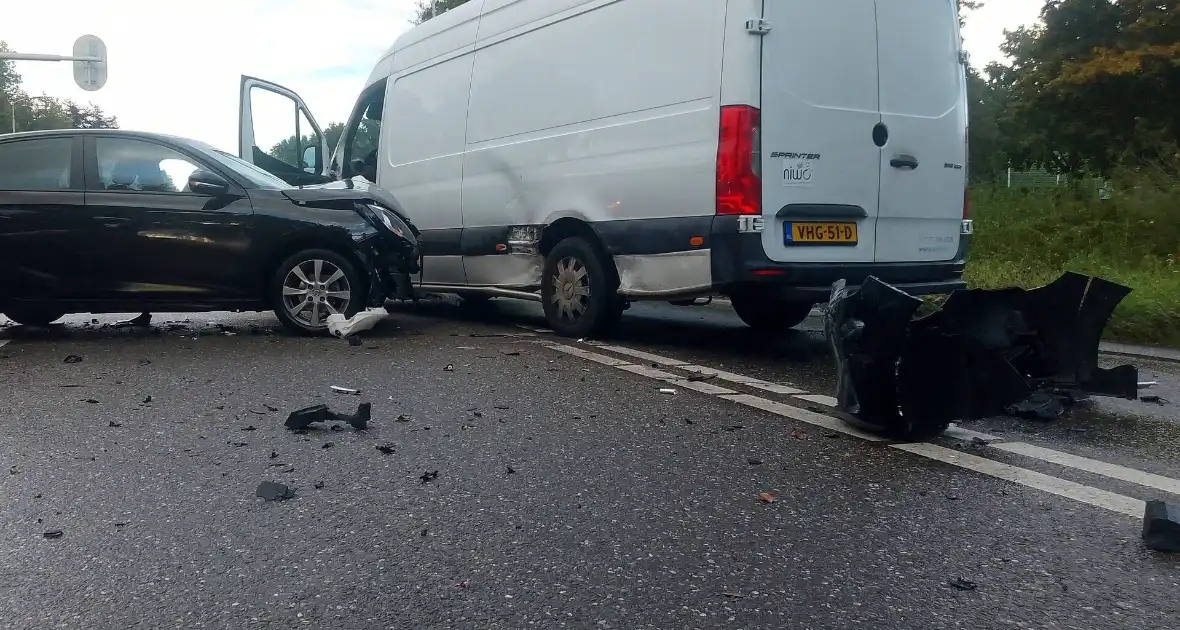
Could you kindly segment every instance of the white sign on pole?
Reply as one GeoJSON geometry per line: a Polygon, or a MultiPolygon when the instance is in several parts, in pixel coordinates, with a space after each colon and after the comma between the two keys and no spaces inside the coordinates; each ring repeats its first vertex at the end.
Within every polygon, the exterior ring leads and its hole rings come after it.
{"type": "Polygon", "coordinates": [[[104,42],[99,38],[93,35],[83,35],[76,40],[73,47],[73,58],[86,58],[90,60],[73,60],[73,70],[75,83],[85,91],[95,91],[100,89],[105,85],[107,78],[107,50],[104,42]]]}

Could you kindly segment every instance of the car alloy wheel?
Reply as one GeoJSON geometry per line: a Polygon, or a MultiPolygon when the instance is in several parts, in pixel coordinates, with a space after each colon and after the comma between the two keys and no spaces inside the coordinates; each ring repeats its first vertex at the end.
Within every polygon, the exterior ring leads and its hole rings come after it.
{"type": "Polygon", "coordinates": [[[345,314],[348,310],[352,297],[352,288],[344,271],[330,261],[319,259],[310,259],[293,266],[284,279],[282,290],[283,307],[292,320],[310,329],[318,329],[324,327],[328,316],[334,314],[345,314]]]}
{"type": "Polygon", "coordinates": [[[553,285],[555,290],[551,298],[557,317],[570,324],[576,324],[585,314],[589,307],[592,291],[588,270],[578,259],[568,256],[559,260],[553,274],[553,285]]]}

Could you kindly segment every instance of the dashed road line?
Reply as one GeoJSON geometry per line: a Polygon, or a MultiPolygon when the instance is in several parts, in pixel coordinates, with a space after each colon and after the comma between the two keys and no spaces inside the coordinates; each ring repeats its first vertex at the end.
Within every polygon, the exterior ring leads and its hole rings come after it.
{"type": "MultiPolygon", "coordinates": [[[[650,365],[654,364],[696,374],[711,374],[720,380],[832,407],[839,403],[834,397],[808,394],[796,388],[722,370],[718,370],[620,346],[592,343],[595,349],[644,360],[648,365],[640,365],[600,353],[555,343],[541,342],[546,346],[565,353],[642,376],[717,397],[732,402],[869,441],[884,444],[892,448],[945,463],[1133,517],[1141,517],[1143,505],[1141,500],[930,443],[897,443],[850,426],[837,418],[753,395],[740,393],[702,381],[694,381],[650,365]]],[[[944,431],[943,437],[969,442],[986,442],[990,448],[1179,495],[1180,482],[1163,476],[1020,442],[1006,442],[1002,437],[953,426],[944,431]]]]}
{"type": "Polygon", "coordinates": [[[1143,517],[1144,501],[1026,469],[965,453],[930,443],[890,444],[893,448],[991,476],[1024,486],[1136,518],[1143,517]]]}

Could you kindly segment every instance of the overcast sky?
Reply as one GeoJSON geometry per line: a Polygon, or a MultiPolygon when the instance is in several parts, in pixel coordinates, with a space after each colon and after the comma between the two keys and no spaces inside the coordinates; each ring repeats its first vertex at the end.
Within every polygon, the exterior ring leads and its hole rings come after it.
{"type": "MultiPolygon", "coordinates": [[[[201,139],[236,154],[238,87],[242,73],[273,80],[302,94],[321,126],[347,117],[374,62],[409,25],[415,0],[205,0],[195,3],[160,0],[23,0],[5,8],[0,37],[17,52],[69,54],[75,38],[89,32],[106,41],[110,62],[109,82],[102,90],[88,94],[75,86],[67,63],[15,62],[28,92],[93,102],[118,117],[123,128],[171,133],[201,139]]],[[[999,56],[997,47],[1003,40],[1003,31],[1036,20],[1043,0],[986,0],[988,6],[971,17],[964,35],[974,63],[980,67],[999,56]]]]}

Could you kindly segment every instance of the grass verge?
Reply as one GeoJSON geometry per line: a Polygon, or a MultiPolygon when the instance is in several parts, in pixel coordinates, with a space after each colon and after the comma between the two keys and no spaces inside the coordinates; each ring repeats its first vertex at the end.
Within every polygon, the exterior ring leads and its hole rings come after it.
{"type": "Polygon", "coordinates": [[[977,228],[965,277],[971,287],[992,288],[1017,285],[1028,288],[1046,284],[1067,270],[1098,276],[1132,287],[1133,291],[1117,308],[1103,335],[1109,340],[1180,348],[1180,238],[1180,178],[1156,174],[1123,179],[1112,199],[1099,199],[1093,188],[1012,189],[986,186],[972,188],[972,209],[977,228]]]}

